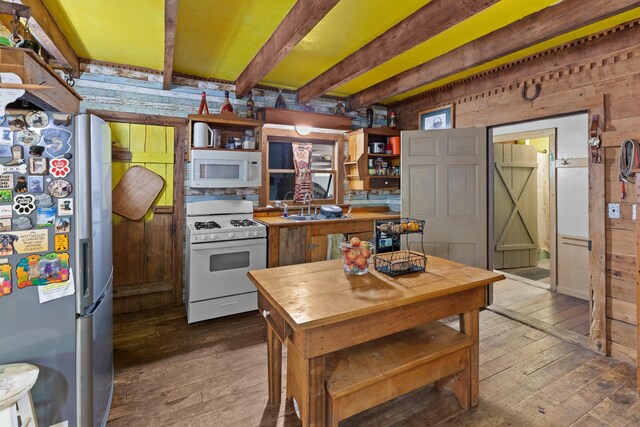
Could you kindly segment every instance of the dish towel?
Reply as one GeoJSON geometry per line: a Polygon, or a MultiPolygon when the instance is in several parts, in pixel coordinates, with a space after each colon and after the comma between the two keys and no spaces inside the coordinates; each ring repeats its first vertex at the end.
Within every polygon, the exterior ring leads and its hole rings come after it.
{"type": "Polygon", "coordinates": [[[292,145],[295,173],[295,185],[293,202],[303,203],[306,194],[310,193],[312,184],[311,175],[311,165],[312,143],[303,143],[293,142],[292,145]]]}

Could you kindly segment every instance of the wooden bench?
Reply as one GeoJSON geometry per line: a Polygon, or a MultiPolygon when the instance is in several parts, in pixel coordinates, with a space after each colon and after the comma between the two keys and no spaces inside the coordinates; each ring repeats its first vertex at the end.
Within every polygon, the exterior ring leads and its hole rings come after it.
{"type": "Polygon", "coordinates": [[[470,348],[474,342],[472,338],[441,323],[436,322],[405,331],[333,353],[326,357],[326,379],[327,421],[333,426],[338,426],[339,421],[434,382],[439,390],[446,387],[454,392],[461,406],[466,410],[470,405],[470,348]]]}

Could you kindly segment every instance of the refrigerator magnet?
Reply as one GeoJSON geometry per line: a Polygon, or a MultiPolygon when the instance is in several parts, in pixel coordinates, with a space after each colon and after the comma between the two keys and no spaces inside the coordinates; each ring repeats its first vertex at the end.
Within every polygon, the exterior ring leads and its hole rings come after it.
{"type": "Polygon", "coordinates": [[[14,241],[18,240],[18,236],[14,234],[6,233],[2,233],[0,236],[0,256],[6,256],[13,255],[15,252],[14,241]]]}
{"type": "Polygon", "coordinates": [[[64,198],[71,194],[72,190],[72,186],[70,182],[66,180],[62,179],[57,179],[48,184],[48,192],[52,197],[57,198],[64,198]]]}
{"type": "Polygon", "coordinates": [[[60,217],[60,216],[56,218],[55,227],[55,233],[69,233],[70,231],[71,218],[69,217],[60,217]]]}
{"type": "Polygon", "coordinates": [[[8,129],[2,129],[0,132],[0,157],[11,157],[11,152],[10,150],[13,145],[13,132],[8,129]]]}
{"type": "Polygon", "coordinates": [[[44,207],[53,206],[54,204],[50,195],[45,193],[35,194],[36,204],[36,206],[40,207],[44,207]]]}
{"type": "Polygon", "coordinates": [[[15,231],[20,231],[29,230],[34,227],[33,226],[33,225],[30,218],[26,216],[20,216],[22,217],[18,217],[11,220],[12,224],[12,229],[15,231]]]}
{"type": "Polygon", "coordinates": [[[36,209],[35,200],[35,196],[28,194],[19,194],[14,196],[13,210],[20,215],[27,215],[31,213],[36,209]]]}
{"type": "Polygon", "coordinates": [[[49,171],[49,167],[48,158],[44,157],[29,157],[29,173],[32,175],[47,175],[49,171]]]}
{"type": "Polygon", "coordinates": [[[63,282],[69,279],[69,253],[49,253],[43,256],[37,254],[31,255],[20,260],[16,267],[16,273],[18,280],[18,288],[24,288],[30,286],[42,286],[50,284],[63,282]]]}
{"type": "Polygon", "coordinates": [[[27,181],[25,176],[18,176],[17,179],[14,189],[15,193],[27,193],[28,191],[28,186],[27,181]]]}
{"type": "Polygon", "coordinates": [[[37,221],[36,225],[39,227],[54,227],[55,223],[56,211],[56,207],[37,207],[36,211],[37,213],[36,215],[37,221]]]}
{"type": "MultiPolygon", "coordinates": [[[[12,229],[11,219],[7,218],[3,219],[0,219],[0,232],[4,232],[11,231],[12,229]]],[[[2,262],[0,259],[0,263],[2,262]]]]}
{"type": "Polygon", "coordinates": [[[50,173],[56,177],[61,178],[66,177],[70,173],[69,160],[64,158],[55,158],[50,161],[50,173]]]}
{"type": "Polygon", "coordinates": [[[23,163],[22,164],[13,166],[0,165],[0,174],[11,173],[17,173],[26,174],[27,172],[27,165],[23,163]]]}
{"type": "MultiPolygon", "coordinates": [[[[43,193],[44,185],[44,180],[43,176],[28,176],[28,189],[30,193],[43,193]]],[[[36,204],[38,204],[38,201],[36,196],[36,204]]]]}
{"type": "Polygon", "coordinates": [[[69,216],[73,215],[73,199],[69,198],[65,198],[67,199],[58,199],[58,207],[57,205],[58,212],[58,216],[69,216]]]}
{"type": "Polygon", "coordinates": [[[72,134],[66,130],[60,129],[49,129],[42,130],[41,135],[45,145],[45,151],[51,157],[60,157],[67,153],[70,150],[71,146],[69,142],[71,138],[72,134]]]}
{"type": "Polygon", "coordinates": [[[12,276],[11,272],[12,268],[11,264],[5,263],[0,264],[0,297],[8,295],[12,293],[12,281],[11,283],[12,276]]]}
{"type": "Polygon", "coordinates": [[[29,147],[37,145],[40,141],[41,137],[37,132],[31,130],[26,129],[17,132],[16,138],[17,142],[26,146],[29,147]]]}
{"type": "Polygon", "coordinates": [[[33,128],[44,128],[48,126],[49,122],[49,118],[46,112],[40,111],[30,111],[26,116],[26,121],[29,126],[33,128]]]}
{"type": "Polygon", "coordinates": [[[4,175],[0,175],[0,189],[5,190],[12,190],[14,186],[13,179],[13,175],[9,174],[2,174],[4,175]]]}
{"type": "Polygon", "coordinates": [[[23,115],[19,114],[20,115],[7,115],[7,118],[10,129],[15,132],[20,131],[27,128],[25,119],[23,115]]]}
{"type": "Polygon", "coordinates": [[[13,199],[12,191],[10,190],[0,190],[0,203],[11,203],[13,199]]]}
{"type": "Polygon", "coordinates": [[[49,229],[32,229],[34,230],[14,231],[11,233],[19,237],[15,241],[14,245],[15,253],[20,254],[25,254],[49,251],[49,229]]]}
{"type": "Polygon", "coordinates": [[[54,245],[55,251],[68,251],[69,247],[69,235],[67,234],[56,234],[54,238],[54,245]]]}
{"type": "Polygon", "coordinates": [[[22,165],[24,162],[24,154],[23,149],[21,146],[17,145],[13,145],[10,150],[12,159],[9,161],[4,163],[3,165],[6,166],[11,166],[22,165]]]}
{"type": "Polygon", "coordinates": [[[13,216],[12,209],[12,205],[10,204],[8,205],[0,205],[0,218],[10,218],[13,216]]]}
{"type": "Polygon", "coordinates": [[[53,124],[56,126],[63,126],[68,127],[71,123],[71,114],[63,113],[53,113],[53,124]]]}

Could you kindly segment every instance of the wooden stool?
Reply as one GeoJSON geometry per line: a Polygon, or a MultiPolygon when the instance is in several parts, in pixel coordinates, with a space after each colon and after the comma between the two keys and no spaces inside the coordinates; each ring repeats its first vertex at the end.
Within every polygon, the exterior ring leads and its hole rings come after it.
{"type": "Polygon", "coordinates": [[[326,357],[326,370],[327,424],[336,427],[341,420],[434,382],[438,388],[450,386],[450,382],[456,383],[453,390],[461,406],[466,410],[470,407],[469,349],[473,343],[470,337],[438,322],[434,322],[414,329],[405,331],[333,353],[326,357]]]}
{"type": "Polygon", "coordinates": [[[39,368],[30,364],[21,363],[17,364],[0,365],[0,426],[14,427],[18,427],[18,415],[20,418],[21,426],[26,427],[37,427],[37,423],[34,406],[31,396],[31,390],[37,379],[39,372],[39,368]]]}

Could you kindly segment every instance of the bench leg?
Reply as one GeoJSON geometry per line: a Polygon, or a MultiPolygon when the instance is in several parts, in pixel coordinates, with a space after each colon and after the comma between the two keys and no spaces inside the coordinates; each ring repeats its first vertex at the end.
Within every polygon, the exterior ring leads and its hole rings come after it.
{"type": "Polygon", "coordinates": [[[441,390],[446,389],[452,391],[456,397],[462,409],[467,410],[470,408],[471,401],[470,396],[470,369],[468,366],[465,370],[446,378],[436,381],[435,385],[436,389],[441,390]]]}
{"type": "Polygon", "coordinates": [[[267,323],[268,374],[268,382],[269,404],[279,404],[281,400],[282,374],[282,344],[270,325],[267,323]]]}
{"type": "Polygon", "coordinates": [[[327,393],[325,397],[326,401],[327,410],[326,417],[327,424],[332,427],[339,427],[339,413],[338,409],[339,405],[337,401],[331,398],[331,396],[327,393]]]}

